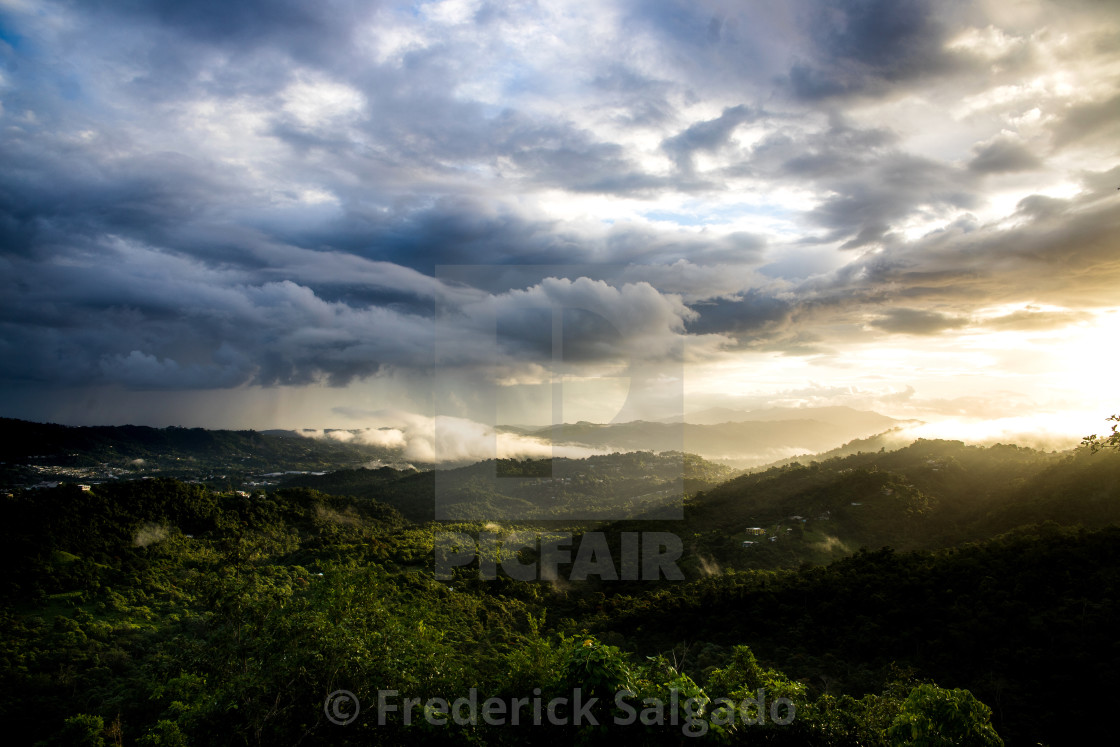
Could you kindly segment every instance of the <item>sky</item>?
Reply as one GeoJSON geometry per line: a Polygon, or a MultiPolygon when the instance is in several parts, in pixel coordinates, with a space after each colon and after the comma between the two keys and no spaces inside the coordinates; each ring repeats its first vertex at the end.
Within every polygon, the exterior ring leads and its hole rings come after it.
{"type": "Polygon", "coordinates": [[[472,422],[535,423],[665,417],[707,407],[849,406],[927,422],[940,433],[1093,432],[1120,406],[1114,382],[1120,354],[1120,13],[1114,2],[861,0],[581,2],[114,1],[0,1],[0,415],[79,425],[120,423],[245,428],[360,428],[446,415],[472,422]]]}

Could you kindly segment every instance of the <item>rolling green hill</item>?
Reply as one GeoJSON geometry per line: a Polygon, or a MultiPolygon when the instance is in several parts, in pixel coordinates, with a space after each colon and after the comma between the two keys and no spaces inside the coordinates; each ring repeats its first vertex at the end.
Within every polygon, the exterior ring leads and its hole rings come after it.
{"type": "MultiPolygon", "coordinates": [[[[382,689],[407,697],[455,699],[475,687],[480,699],[570,695],[576,686],[603,697],[597,715],[618,716],[611,694],[627,688],[639,699],[680,696],[787,697],[797,712],[789,727],[774,723],[713,727],[707,739],[718,744],[891,745],[907,743],[908,725],[919,721],[942,733],[941,744],[1075,745],[1094,743],[1102,717],[1078,703],[1111,703],[1119,694],[1115,624],[1120,608],[1120,451],[1048,453],[1014,446],[976,447],[953,441],[919,441],[897,450],[856,453],[741,474],[691,455],[631,453],[572,460],[504,460],[439,472],[377,468],[288,476],[286,486],[248,494],[160,477],[19,491],[0,497],[0,558],[8,572],[0,586],[0,716],[13,743],[158,745],[185,744],[681,744],[681,727],[437,727],[368,715],[382,689]],[[624,502],[676,481],[683,463],[684,520],[567,524],[567,531],[605,531],[613,552],[623,531],[672,531],[684,539],[686,581],[485,580],[468,564],[442,584],[432,573],[433,548],[441,532],[511,531],[526,525],[430,521],[437,478],[448,481],[448,504],[505,510],[518,501],[546,510],[556,494],[587,506],[624,502]],[[363,705],[362,720],[343,728],[324,720],[324,697],[340,690],[352,691],[363,705]],[[491,491],[494,473],[520,479],[491,491]]],[[[146,441],[154,454],[221,455],[221,446],[271,448],[255,434],[112,431],[92,433],[92,452],[146,441]]],[[[45,443],[76,443],[47,426],[45,443]]]]}
{"type": "Polygon", "coordinates": [[[435,518],[437,479],[441,490],[438,502],[443,516],[463,520],[501,520],[515,516],[537,521],[557,518],[593,521],[599,516],[638,515],[655,506],[671,503],[679,506],[682,492],[689,494],[714,487],[735,473],[729,468],[689,454],[633,452],[574,459],[486,461],[454,469],[420,472],[387,468],[344,470],[324,475],[297,475],[287,478],[283,485],[308,487],[328,493],[374,498],[396,508],[412,520],[425,521],[435,518]]]}

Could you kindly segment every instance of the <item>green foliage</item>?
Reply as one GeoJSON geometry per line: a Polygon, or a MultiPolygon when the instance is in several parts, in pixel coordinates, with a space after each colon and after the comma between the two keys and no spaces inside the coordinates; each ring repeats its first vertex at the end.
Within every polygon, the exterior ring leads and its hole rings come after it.
{"type": "MultiPolygon", "coordinates": [[[[231,744],[539,744],[682,743],[682,724],[615,726],[617,691],[629,690],[633,703],[689,701],[713,743],[880,745],[941,739],[954,744],[999,744],[995,729],[1012,743],[1072,743],[1088,738],[1046,694],[1079,691],[1089,681],[1102,700],[1114,698],[1115,625],[1120,597],[1120,530],[1115,529],[1120,453],[1051,455],[1015,447],[975,448],[952,442],[920,442],[894,453],[857,454],[821,463],[788,465],[715,485],[727,472],[684,454],[685,479],[707,492],[687,497],[685,523],[623,522],[603,527],[615,552],[623,531],[674,530],[685,537],[690,583],[482,583],[468,568],[447,584],[435,582],[430,568],[435,531],[483,531],[481,523],[428,524],[417,507],[432,504],[433,474],[386,468],[294,477],[285,488],[249,496],[161,479],[22,492],[0,500],[0,548],[9,572],[0,586],[0,715],[16,743],[231,744]],[[381,726],[371,714],[378,690],[395,689],[402,698],[460,697],[473,687],[485,697],[566,696],[576,687],[599,699],[597,727],[436,727],[392,713],[381,726]],[[325,719],[324,698],[340,688],[354,692],[364,706],[358,722],[339,728],[325,719]],[[727,703],[759,702],[762,692],[767,706],[765,723],[720,720],[727,703]],[[782,535],[742,563],[741,530],[753,524],[782,535]],[[789,698],[797,716],[789,726],[773,723],[768,705],[789,698]],[[877,541],[922,552],[849,550],[877,541]],[[993,539],[1027,520],[1037,524],[993,539]],[[1080,522],[1101,530],[1060,527],[1080,522]]],[[[496,466],[488,463],[450,472],[462,492],[493,502],[536,501],[547,487],[565,500],[601,507],[628,505],[667,483],[681,456],[636,453],[578,461],[503,461],[500,470],[533,483],[490,493],[479,477],[496,466]],[[546,483],[550,474],[575,467],[570,483],[546,483]]]]}
{"type": "Polygon", "coordinates": [[[806,689],[805,685],[791,680],[780,672],[760,666],[751,648],[739,644],[732,649],[728,665],[709,674],[708,687],[714,691],[718,691],[734,700],[740,701],[746,697],[754,697],[759,689],[766,690],[767,696],[774,698],[785,697],[795,701],[804,700],[806,689]]]}
{"type": "Polygon", "coordinates": [[[188,742],[177,722],[164,719],[159,721],[137,740],[138,747],[188,747],[188,742]]]}
{"type": "Polygon", "coordinates": [[[903,703],[901,710],[887,730],[892,745],[912,745],[916,747],[1002,747],[1003,743],[990,724],[991,709],[976,699],[968,690],[958,689],[946,690],[927,683],[914,688],[903,703]]]}
{"type": "Polygon", "coordinates": [[[587,693],[605,700],[611,700],[618,691],[634,689],[634,675],[623,654],[617,647],[603,644],[592,638],[581,640],[575,639],[568,641],[560,674],[561,689],[568,690],[577,687],[583,688],[587,693]]]}
{"type": "Polygon", "coordinates": [[[104,747],[105,743],[104,736],[105,728],[103,719],[99,716],[80,714],[66,719],[62,728],[53,741],[54,744],[70,747],[104,747]]]}
{"type": "Polygon", "coordinates": [[[1103,449],[1120,449],[1120,432],[1118,429],[1120,422],[1120,415],[1112,415],[1107,420],[1116,422],[1111,427],[1111,431],[1108,436],[1102,437],[1095,434],[1085,437],[1082,442],[1082,446],[1088,446],[1093,454],[1103,449]]]}
{"type": "MultiPolygon", "coordinates": [[[[797,462],[738,477],[689,499],[685,505],[685,523],[679,533],[690,536],[689,553],[698,560],[687,567],[697,577],[712,568],[733,569],[797,568],[805,563],[821,565],[846,556],[861,547],[889,546],[901,550],[936,549],[989,538],[1021,526],[1052,521],[1069,526],[1103,527],[1120,522],[1120,451],[1090,460],[1088,450],[1058,455],[1010,445],[968,446],[960,442],[920,440],[894,452],[852,454],[806,465],[797,462]],[[747,527],[761,527],[762,537],[747,533],[747,527]]],[[[629,524],[631,530],[645,527],[629,524]]]]}

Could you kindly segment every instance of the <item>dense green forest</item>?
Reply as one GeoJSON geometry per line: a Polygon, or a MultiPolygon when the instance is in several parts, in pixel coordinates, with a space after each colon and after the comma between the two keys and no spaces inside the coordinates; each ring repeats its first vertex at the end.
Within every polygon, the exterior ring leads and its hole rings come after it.
{"type": "MultiPolygon", "coordinates": [[[[247,495],[163,478],[12,492],[1,500],[0,540],[6,571],[0,586],[0,712],[11,743],[159,745],[214,744],[680,744],[695,736],[723,744],[860,745],[911,744],[1084,744],[1099,741],[1101,706],[1120,694],[1116,629],[1120,554],[1120,452],[1109,449],[1050,454],[1009,446],[983,448],[928,440],[899,450],[856,454],[739,475],[690,456],[684,460],[683,521],[549,521],[527,524],[431,521],[432,473],[384,468],[292,477],[288,486],[247,495]],[[604,533],[613,550],[628,531],[674,531],[684,539],[683,582],[482,579],[472,563],[442,583],[433,575],[434,544],[441,533],[526,530],[604,533]],[[527,701],[518,726],[503,717],[468,719],[472,691],[478,703],[527,701]],[[532,724],[533,701],[571,700],[576,689],[593,703],[581,712],[569,701],[532,724]],[[379,721],[378,694],[400,707],[379,721]],[[352,694],[362,707],[332,699],[340,690],[352,694]]],[[[563,469],[612,479],[580,494],[608,496],[646,474],[658,482],[656,455],[601,456],[596,464],[509,462],[472,468],[542,480],[563,469]]]]}

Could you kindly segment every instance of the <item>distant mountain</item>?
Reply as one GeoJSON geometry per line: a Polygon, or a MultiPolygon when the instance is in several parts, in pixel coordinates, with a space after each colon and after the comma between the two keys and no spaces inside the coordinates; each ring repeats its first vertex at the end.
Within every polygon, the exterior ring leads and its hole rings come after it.
{"type": "Polygon", "coordinates": [[[870,433],[877,433],[899,425],[904,422],[872,411],[859,410],[844,406],[797,408],[771,408],[747,411],[723,407],[715,407],[691,413],[665,422],[684,422],[697,425],[711,425],[732,422],[760,421],[813,420],[830,424],[843,428],[857,428],[870,433]]]}
{"type": "Polygon", "coordinates": [[[797,462],[821,462],[829,459],[865,453],[898,450],[916,441],[911,429],[904,425],[864,438],[855,439],[833,449],[817,453],[806,452],[750,468],[751,472],[791,464],[797,462]]]}
{"type": "MultiPolygon", "coordinates": [[[[658,451],[681,450],[737,467],[749,467],[770,463],[795,456],[831,450],[856,439],[866,438],[900,426],[904,422],[873,412],[843,407],[821,408],[780,408],[751,412],[715,408],[688,417],[688,423],[639,421],[604,425],[585,422],[563,425],[557,442],[621,451],[642,450],[658,451]]],[[[552,426],[531,432],[535,436],[547,440],[553,436],[552,426]]]]}

